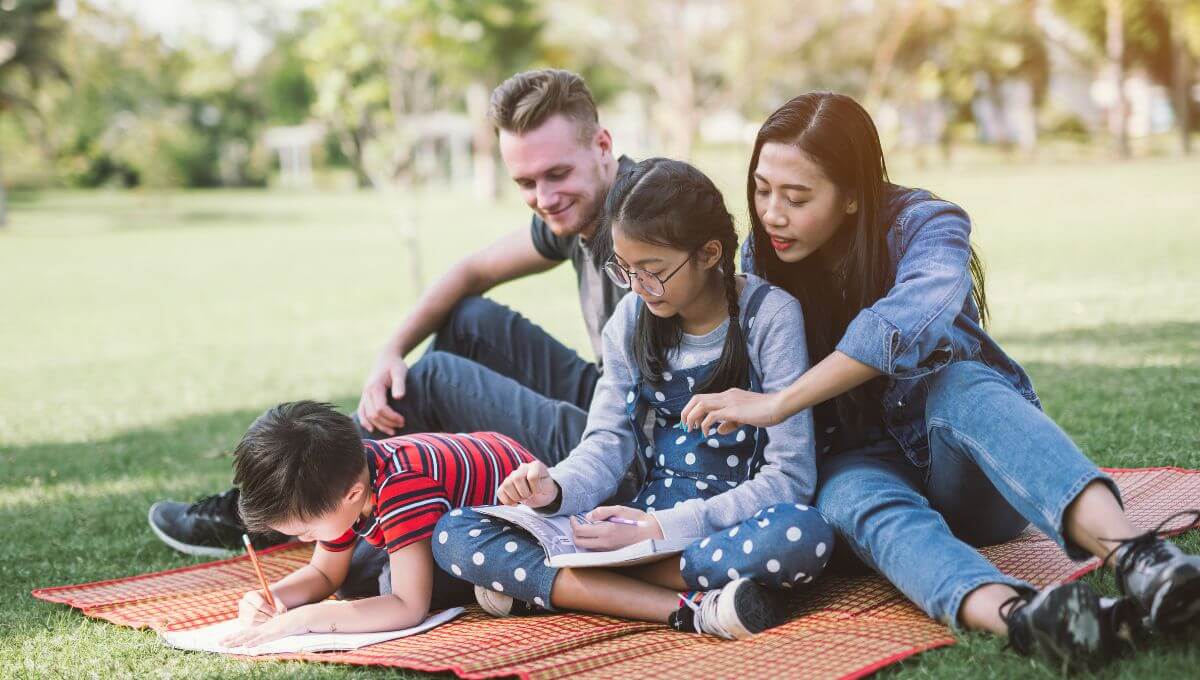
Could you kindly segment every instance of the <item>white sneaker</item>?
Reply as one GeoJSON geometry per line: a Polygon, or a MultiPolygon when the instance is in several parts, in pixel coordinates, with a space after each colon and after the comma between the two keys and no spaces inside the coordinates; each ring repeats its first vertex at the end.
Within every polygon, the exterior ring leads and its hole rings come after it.
{"type": "Polygon", "coordinates": [[[508,595],[476,585],[474,591],[476,601],[485,612],[494,617],[525,616],[544,611],[540,607],[514,598],[508,595]]]}

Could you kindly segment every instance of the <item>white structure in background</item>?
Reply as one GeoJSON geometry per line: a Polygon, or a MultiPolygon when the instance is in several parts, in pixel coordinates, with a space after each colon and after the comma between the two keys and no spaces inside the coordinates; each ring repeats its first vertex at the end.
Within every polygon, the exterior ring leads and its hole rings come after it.
{"type": "Polygon", "coordinates": [[[283,187],[305,189],[313,187],[312,162],[312,148],[323,142],[325,135],[324,127],[316,122],[295,126],[282,126],[269,128],[263,135],[264,144],[273,152],[278,155],[280,167],[280,182],[283,187]]]}
{"type": "MultiPolygon", "coordinates": [[[[1168,132],[1172,128],[1174,117],[1170,100],[1170,94],[1166,88],[1154,82],[1143,73],[1135,71],[1124,82],[1124,93],[1129,106],[1128,130],[1129,136],[1135,138],[1168,132]]],[[[1096,104],[1105,109],[1115,105],[1117,89],[1112,77],[1096,79],[1091,86],[1091,97],[1096,104]]],[[[1109,123],[1109,132],[1116,134],[1115,121],[1109,123]]]]}

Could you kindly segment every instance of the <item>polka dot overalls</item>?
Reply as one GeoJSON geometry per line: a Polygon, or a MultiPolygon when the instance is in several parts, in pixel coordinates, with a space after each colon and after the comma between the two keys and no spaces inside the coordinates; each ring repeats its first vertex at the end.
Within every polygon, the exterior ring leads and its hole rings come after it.
{"type": "MultiPolygon", "coordinates": [[[[629,505],[652,513],[695,499],[704,500],[728,491],[752,478],[763,464],[763,452],[768,440],[766,429],[746,425],[729,434],[688,432],[678,427],[683,408],[716,367],[717,361],[663,373],[660,382],[645,381],[633,364],[633,387],[626,396],[626,412],[640,455],[644,455],[649,470],[645,484],[629,505]]],[[[742,576],[772,588],[788,588],[811,581],[827,563],[833,544],[833,531],[818,512],[802,504],[786,503],[765,508],[743,522],[692,543],[679,558],[682,579],[693,589],[714,589],[742,576]]],[[[443,569],[474,583],[544,607],[550,607],[550,593],[557,570],[550,567],[540,546],[528,534],[465,508],[445,515],[438,525],[433,544],[435,558],[443,569]]],[[[743,310],[741,322],[748,336],[757,311],[771,286],[764,285],[754,292],[743,310]]],[[[761,380],[752,367],[749,389],[761,393],[761,380]]]]}

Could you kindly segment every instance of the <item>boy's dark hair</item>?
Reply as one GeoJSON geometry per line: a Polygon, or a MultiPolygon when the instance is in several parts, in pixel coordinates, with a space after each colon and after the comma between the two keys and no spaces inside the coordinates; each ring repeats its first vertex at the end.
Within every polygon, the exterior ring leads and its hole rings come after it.
{"type": "Polygon", "coordinates": [[[333,510],[362,472],[366,463],[361,437],[352,419],[336,411],[330,404],[311,401],[281,403],[268,410],[252,424],[236,447],[234,484],[240,487],[239,511],[248,530],[263,533],[273,524],[291,520],[309,520],[333,510]]]}
{"type": "Polygon", "coordinates": [[[502,130],[519,135],[539,127],[554,115],[559,114],[578,123],[581,141],[590,140],[598,125],[598,112],[590,91],[581,76],[570,71],[554,69],[544,69],[520,72],[507,79],[494,90],[490,98],[489,118],[498,131],[502,130]]]}
{"type": "MultiPolygon", "coordinates": [[[[606,199],[604,215],[597,238],[604,241],[610,250],[612,231],[619,228],[624,235],[647,243],[687,251],[690,257],[710,241],[717,240],[722,245],[722,256],[717,272],[721,277],[730,322],[722,351],[715,369],[706,381],[695,388],[696,393],[718,392],[731,388],[747,388],[751,365],[745,335],[739,321],[739,298],[734,271],[738,240],[733,218],[727,210],[720,191],[704,173],[686,162],[663,158],[649,158],[619,173],[606,199]]],[[[639,314],[633,341],[639,371],[653,383],[660,383],[667,366],[667,354],[681,343],[682,333],[678,317],[661,318],[649,313],[643,305],[639,314]]]]}

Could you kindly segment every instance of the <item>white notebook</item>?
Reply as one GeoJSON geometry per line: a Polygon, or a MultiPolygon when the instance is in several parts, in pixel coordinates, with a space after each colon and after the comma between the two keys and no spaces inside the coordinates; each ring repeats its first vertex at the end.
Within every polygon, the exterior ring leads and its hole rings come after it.
{"type": "Polygon", "coordinates": [[[225,637],[241,629],[240,623],[235,619],[196,629],[159,633],[166,644],[180,649],[251,656],[271,654],[353,650],[379,643],[424,632],[450,620],[464,612],[463,607],[454,607],[430,616],[416,626],[401,630],[366,633],[310,633],[288,636],[254,647],[226,647],[220,644],[225,637]]]}
{"type": "Polygon", "coordinates": [[[590,551],[574,544],[570,517],[543,515],[523,505],[510,506],[477,506],[474,511],[505,520],[527,531],[540,543],[547,555],[550,565],[557,568],[630,566],[653,561],[681,552],[696,539],[647,539],[615,550],[603,551],[590,551]]]}

